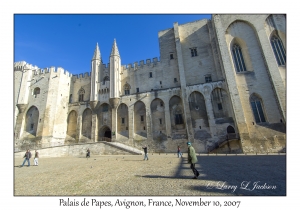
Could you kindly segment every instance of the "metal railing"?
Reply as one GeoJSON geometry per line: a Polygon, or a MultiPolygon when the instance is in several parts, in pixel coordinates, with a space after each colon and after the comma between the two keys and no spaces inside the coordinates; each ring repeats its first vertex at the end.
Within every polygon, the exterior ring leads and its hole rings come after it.
{"type": "Polygon", "coordinates": [[[207,149],[208,153],[211,152],[216,149],[220,148],[220,144],[221,146],[224,142],[228,142],[229,140],[233,140],[235,139],[240,140],[239,134],[237,133],[230,133],[226,135],[225,134],[224,138],[223,138],[218,141],[214,143],[214,145],[209,146],[207,149]]]}

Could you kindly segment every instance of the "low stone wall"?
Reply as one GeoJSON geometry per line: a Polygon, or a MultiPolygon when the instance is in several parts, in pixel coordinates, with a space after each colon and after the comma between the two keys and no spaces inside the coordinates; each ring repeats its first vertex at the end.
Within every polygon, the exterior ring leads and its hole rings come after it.
{"type": "MultiPolygon", "coordinates": [[[[54,157],[75,156],[81,156],[85,157],[86,153],[86,150],[89,148],[91,152],[91,157],[94,155],[132,155],[132,153],[128,152],[116,147],[109,145],[104,142],[98,142],[96,143],[80,144],[72,145],[60,146],[48,148],[39,149],[38,152],[39,150],[40,157],[54,157]]],[[[26,151],[23,151],[19,152],[15,152],[15,158],[23,158],[24,155],[26,151]]],[[[34,155],[34,149],[29,148],[32,154],[33,157],[34,155]]]]}

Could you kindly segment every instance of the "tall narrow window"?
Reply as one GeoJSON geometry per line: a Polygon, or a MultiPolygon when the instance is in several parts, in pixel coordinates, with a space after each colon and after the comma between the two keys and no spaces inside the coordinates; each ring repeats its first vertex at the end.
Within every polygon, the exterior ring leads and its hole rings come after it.
{"type": "Polygon", "coordinates": [[[72,94],[70,94],[69,101],[69,103],[72,103],[72,94]]]}
{"type": "Polygon", "coordinates": [[[265,122],[266,122],[262,105],[262,101],[258,96],[254,95],[253,94],[250,98],[251,107],[253,112],[256,123],[265,122]]]}
{"type": "Polygon", "coordinates": [[[79,97],[79,102],[82,102],[84,98],[84,94],[80,94],[79,97]]]}
{"type": "Polygon", "coordinates": [[[219,103],[217,104],[218,106],[218,110],[222,110],[223,109],[222,104],[223,103],[219,103]]]}
{"type": "Polygon", "coordinates": [[[193,57],[197,56],[197,50],[198,49],[194,48],[189,49],[191,50],[191,56],[193,57]]]}
{"type": "Polygon", "coordinates": [[[126,123],[125,122],[125,118],[122,118],[122,124],[126,123]]]}
{"type": "Polygon", "coordinates": [[[141,120],[143,123],[144,119],[144,116],[142,114],[141,116],[141,120]]]}
{"type": "Polygon", "coordinates": [[[274,35],[273,35],[271,39],[271,43],[273,50],[275,56],[278,64],[279,65],[281,66],[286,64],[286,55],[285,50],[284,48],[281,40],[278,36],[274,35]]]}
{"type": "Polygon", "coordinates": [[[174,59],[174,57],[172,53],[170,55],[170,59],[174,59]]]}
{"type": "Polygon", "coordinates": [[[152,72],[149,72],[149,78],[152,78],[152,72]]]}
{"type": "Polygon", "coordinates": [[[177,78],[174,78],[174,82],[177,82],[177,78]]]}
{"type": "Polygon", "coordinates": [[[235,67],[237,72],[242,72],[246,71],[246,68],[244,60],[242,53],[242,51],[239,45],[238,44],[234,44],[232,48],[233,59],[234,61],[235,67]]]}
{"type": "Polygon", "coordinates": [[[84,100],[84,94],[85,92],[83,88],[81,88],[78,93],[79,93],[79,102],[85,101],[84,100]]]}
{"type": "Polygon", "coordinates": [[[139,88],[136,88],[136,92],[139,93],[139,88]]]}
{"type": "Polygon", "coordinates": [[[102,112],[108,112],[108,104],[104,104],[102,107],[102,112]]]}
{"type": "Polygon", "coordinates": [[[124,86],[124,89],[125,95],[130,95],[130,86],[127,82],[124,86]]]}
{"type": "Polygon", "coordinates": [[[160,120],[160,124],[162,124],[162,119],[160,117],[159,122],[160,120]]]}

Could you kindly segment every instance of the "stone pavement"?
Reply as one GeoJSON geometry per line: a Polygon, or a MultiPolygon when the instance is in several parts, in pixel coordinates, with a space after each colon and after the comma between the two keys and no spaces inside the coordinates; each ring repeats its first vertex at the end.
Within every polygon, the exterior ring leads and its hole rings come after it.
{"type": "Polygon", "coordinates": [[[209,196],[264,195],[274,196],[275,195],[286,196],[286,155],[223,155],[208,155],[201,154],[198,158],[198,163],[195,165],[201,174],[198,180],[191,179],[193,176],[192,171],[187,163],[187,154],[183,153],[183,158],[177,158],[177,155],[169,153],[165,154],[149,154],[149,161],[143,161],[143,155],[118,155],[118,156],[106,155],[92,156],[88,161],[85,157],[63,157],[43,158],[40,153],[39,166],[33,166],[33,159],[31,159],[31,166],[19,168],[23,161],[21,158],[15,158],[14,175],[14,195],[18,196],[22,195],[67,196],[79,195],[84,196],[90,195],[121,196],[201,196],[205,195],[209,196]]]}

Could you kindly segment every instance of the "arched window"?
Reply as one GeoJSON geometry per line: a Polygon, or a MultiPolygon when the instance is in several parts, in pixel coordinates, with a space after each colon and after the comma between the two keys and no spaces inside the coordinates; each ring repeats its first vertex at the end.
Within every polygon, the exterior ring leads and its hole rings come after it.
{"type": "Polygon", "coordinates": [[[103,104],[102,108],[102,112],[108,112],[108,107],[109,109],[108,104],[103,104]]]}
{"type": "Polygon", "coordinates": [[[182,111],[178,106],[175,111],[175,123],[176,125],[181,124],[183,124],[182,111]]]}
{"type": "Polygon", "coordinates": [[[84,96],[85,90],[82,88],[81,88],[78,93],[79,95],[79,102],[84,101],[84,96]]]}
{"type": "Polygon", "coordinates": [[[125,95],[130,95],[130,86],[127,82],[124,86],[125,95]]]}
{"type": "Polygon", "coordinates": [[[253,112],[256,123],[265,122],[266,122],[266,120],[264,114],[262,103],[261,97],[260,99],[257,95],[253,94],[250,98],[251,107],[253,112]]]}
{"type": "Polygon", "coordinates": [[[36,98],[39,93],[40,95],[40,88],[38,87],[36,87],[33,92],[34,97],[36,98]]]}
{"type": "Polygon", "coordinates": [[[232,48],[232,53],[235,66],[236,71],[238,72],[242,72],[247,71],[246,68],[242,52],[241,48],[238,44],[234,44],[232,48]]]}
{"type": "Polygon", "coordinates": [[[103,85],[105,85],[106,81],[109,81],[109,77],[107,76],[105,76],[103,80],[103,85]]]}
{"type": "Polygon", "coordinates": [[[273,35],[271,39],[271,43],[273,50],[275,56],[277,61],[278,65],[285,65],[286,61],[286,55],[285,50],[284,48],[281,40],[278,36],[274,35],[273,35]]]}

